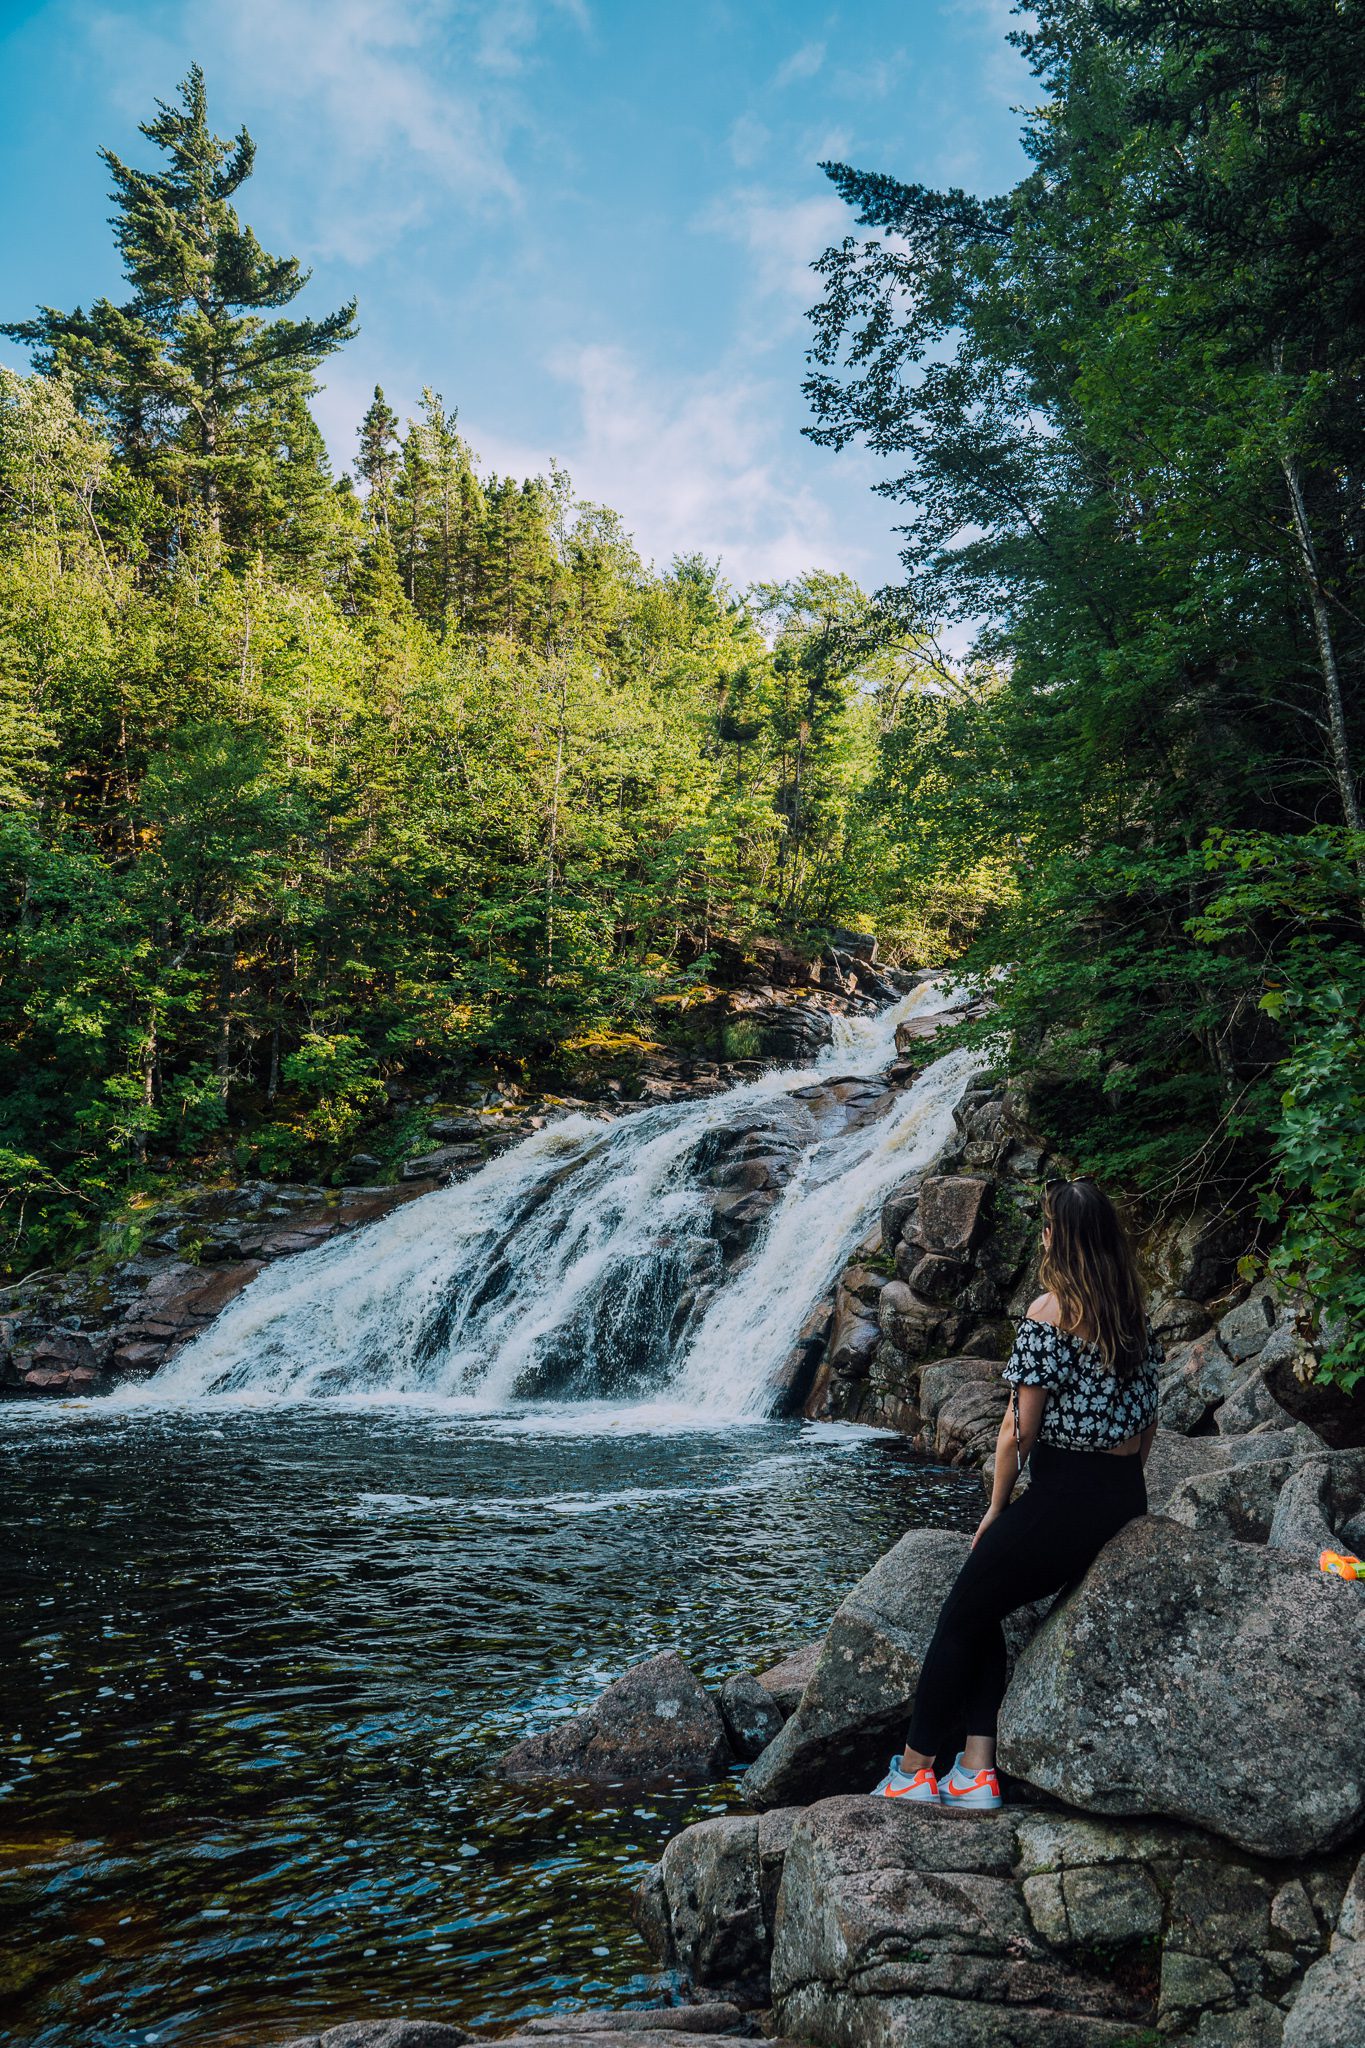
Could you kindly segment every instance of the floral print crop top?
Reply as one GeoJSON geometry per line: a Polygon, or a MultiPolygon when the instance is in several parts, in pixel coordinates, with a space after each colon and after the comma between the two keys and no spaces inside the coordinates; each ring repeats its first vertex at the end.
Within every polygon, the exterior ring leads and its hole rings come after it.
{"type": "Polygon", "coordinates": [[[1156,1420],[1158,1409],[1158,1367],[1165,1361],[1161,1343],[1149,1327],[1146,1357],[1128,1379],[1121,1379],[1107,1367],[1096,1347],[1047,1323],[1025,1317],[1019,1324],[1011,1356],[1001,1371],[1003,1379],[1012,1386],[1037,1386],[1048,1390],[1037,1442],[1071,1450],[1100,1451],[1111,1449],[1146,1429],[1156,1420]]]}

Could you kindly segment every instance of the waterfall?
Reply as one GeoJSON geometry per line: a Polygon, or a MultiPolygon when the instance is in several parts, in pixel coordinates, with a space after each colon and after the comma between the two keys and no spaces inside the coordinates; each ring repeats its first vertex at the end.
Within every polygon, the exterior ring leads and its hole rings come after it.
{"type": "Polygon", "coordinates": [[[836,1020],[836,1039],[813,1066],[773,1073],[711,1097],[649,1107],[609,1123],[583,1112],[566,1115],[457,1183],[417,1199],[373,1224],[268,1267],[218,1320],[148,1384],[115,1397],[133,1403],[341,1399],[437,1403],[468,1412],[629,1407],[639,1420],[716,1421],[762,1417],[771,1406],[773,1382],[811,1308],[874,1221],[885,1191],[940,1150],[951,1131],[952,1113],[979,1061],[961,1049],[934,1062],[903,1092],[884,1094],[869,1085],[893,1055],[895,1027],[907,1014],[949,1011],[962,1001],[952,987],[933,982],[873,1018],[836,1020]],[[712,1220],[718,1205],[738,1219],[728,1242],[712,1220]],[[756,1218],[746,1222],[745,1190],[761,1187],[756,1218]]]}

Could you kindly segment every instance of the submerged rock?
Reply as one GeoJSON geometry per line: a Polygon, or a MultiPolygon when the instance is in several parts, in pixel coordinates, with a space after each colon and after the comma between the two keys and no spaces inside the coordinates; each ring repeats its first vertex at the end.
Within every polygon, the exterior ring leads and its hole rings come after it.
{"type": "Polygon", "coordinates": [[[715,1702],[680,1658],[667,1651],[633,1668],[616,1681],[586,1710],[518,1743],[500,1759],[498,1767],[505,1776],[516,1778],[610,1782],[667,1777],[706,1782],[722,1774],[730,1760],[725,1728],[715,1702]]]}
{"type": "Polygon", "coordinates": [[[1358,1587],[1322,1577],[1305,1560],[1147,1516],[1128,1525],[1105,1549],[1079,1589],[1054,1610],[1020,1660],[1002,1707],[1000,1756],[1004,1769],[1088,1812],[1175,1817],[1207,1828],[1246,1849],[1270,1857],[1331,1850],[1365,1820],[1365,1725],[1355,1706],[1365,1695],[1365,1620],[1358,1587]]]}

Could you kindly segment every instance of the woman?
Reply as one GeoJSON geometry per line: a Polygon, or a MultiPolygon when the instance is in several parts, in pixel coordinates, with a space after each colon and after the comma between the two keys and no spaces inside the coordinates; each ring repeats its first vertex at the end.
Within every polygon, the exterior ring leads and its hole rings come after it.
{"type": "Polygon", "coordinates": [[[1129,1520],[1146,1512],[1144,1469],[1156,1431],[1160,1345],[1148,1328],[1134,1257],[1112,1202],[1091,1179],[1050,1182],[1045,1191],[1041,1279],[1048,1290],[1031,1304],[1002,1375],[1014,1390],[997,1442],[991,1502],[973,1538],[972,1549],[943,1607],[922,1667],[906,1747],[876,1790],[878,1795],[965,1810],[992,1810],[1001,1804],[995,1765],[996,1720],[1008,1673],[1002,1618],[1079,1580],[1105,1543],[1129,1520]],[[940,1785],[933,1762],[958,1727],[966,1727],[965,1747],[940,1785]],[[1026,1463],[1031,1481],[1018,1501],[1010,1497],[1026,1463]]]}

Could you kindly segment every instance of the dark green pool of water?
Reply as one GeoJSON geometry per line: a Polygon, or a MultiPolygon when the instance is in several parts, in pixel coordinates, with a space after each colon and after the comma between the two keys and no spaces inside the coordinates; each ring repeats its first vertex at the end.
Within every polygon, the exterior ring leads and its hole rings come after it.
{"type": "Polygon", "coordinates": [[[980,1510],[979,1482],[923,1465],[898,1440],[781,1426],[666,1434],[595,1433],[565,1418],[466,1418],[383,1409],[131,1411],[90,1403],[0,1413],[0,1925],[0,2039],[52,2048],[271,2042],[352,2016],[432,2015],[498,2028],[556,2005],[655,2000],[668,1990],[629,1920],[631,1888],[680,1826],[738,1803],[738,1776],[718,1787],[575,1794],[500,1784],[488,1766],[514,1739],[585,1703],[633,1661],[675,1647],[712,1679],[820,1632],[851,1582],[910,1525],[968,1526],[980,1510]]]}

